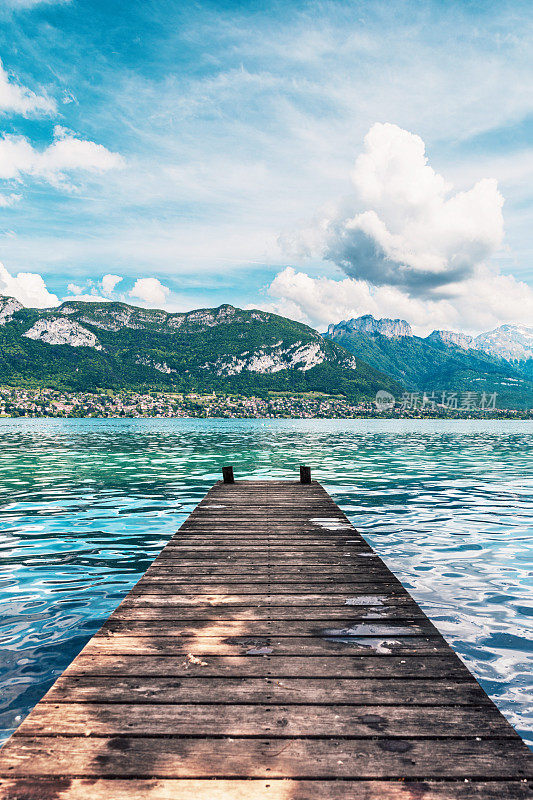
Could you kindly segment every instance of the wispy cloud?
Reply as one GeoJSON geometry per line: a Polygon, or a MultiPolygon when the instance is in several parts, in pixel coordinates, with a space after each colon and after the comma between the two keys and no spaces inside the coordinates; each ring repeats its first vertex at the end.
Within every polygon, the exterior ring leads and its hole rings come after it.
{"type": "Polygon", "coordinates": [[[26,117],[40,115],[51,115],[55,113],[57,109],[55,101],[43,94],[39,94],[20,84],[11,76],[7,73],[0,60],[0,114],[20,114],[26,117]]]}
{"type": "Polygon", "coordinates": [[[0,194],[0,208],[7,208],[12,206],[16,203],[20,201],[22,195],[14,193],[6,195],[7,194],[0,194]]]}
{"type": "Polygon", "coordinates": [[[72,0],[3,0],[5,7],[15,10],[19,10],[30,9],[42,5],[49,5],[67,3],[72,2],[72,0]]]}
{"type": "Polygon", "coordinates": [[[27,137],[4,134],[0,139],[0,179],[15,181],[19,181],[26,175],[37,177],[56,185],[65,183],[69,174],[79,172],[100,173],[123,166],[124,162],[120,155],[109,151],[105,147],[94,142],[81,139],[63,128],[55,126],[53,143],[41,150],[36,149],[27,137]]]}
{"type": "MultiPolygon", "coordinates": [[[[435,154],[450,139],[460,151],[460,143],[498,126],[511,124],[527,116],[531,106],[525,87],[524,36],[519,30],[499,41],[499,48],[491,48],[487,70],[487,42],[479,38],[467,13],[461,21],[462,41],[453,39],[458,23],[443,11],[433,13],[435,27],[421,27],[417,19],[393,4],[386,9],[375,3],[376,12],[366,5],[363,16],[350,12],[348,7],[315,6],[311,15],[288,8],[282,28],[273,18],[236,12],[210,13],[199,7],[194,31],[184,26],[164,44],[163,54],[184,45],[194,52],[201,40],[208,45],[210,61],[203,50],[193,74],[163,59],[167,69],[158,77],[126,72],[108,93],[108,101],[135,134],[140,147],[134,171],[119,177],[126,196],[154,210],[163,199],[167,209],[160,227],[161,239],[177,264],[191,255],[182,251],[184,210],[193,228],[202,223],[208,235],[197,237],[194,262],[214,263],[209,232],[223,231],[229,216],[238,219],[240,228],[255,241],[272,239],[280,228],[308,215],[312,208],[348,188],[348,170],[355,148],[370,125],[384,116],[422,134],[435,154]]],[[[218,248],[220,258],[235,259],[235,252],[218,248]]],[[[250,255],[252,260],[264,260],[265,248],[250,255]]],[[[496,30],[496,19],[487,19],[488,26],[496,30]]],[[[511,23],[500,15],[498,24],[511,23]]]]}

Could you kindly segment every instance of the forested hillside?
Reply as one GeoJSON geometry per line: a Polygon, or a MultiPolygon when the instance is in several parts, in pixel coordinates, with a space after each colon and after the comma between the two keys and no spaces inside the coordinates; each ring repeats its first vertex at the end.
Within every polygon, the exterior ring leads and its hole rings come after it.
{"type": "Polygon", "coordinates": [[[401,394],[402,388],[397,382],[350,354],[335,342],[326,341],[310,327],[264,311],[243,311],[228,305],[178,314],[138,308],[121,303],[97,303],[67,302],[54,310],[25,309],[11,299],[3,298],[0,308],[0,382],[12,385],[41,385],[79,390],[107,387],[142,390],[152,389],[186,392],[216,391],[261,394],[269,390],[298,392],[315,391],[344,395],[356,399],[373,397],[379,388],[401,394]]]}

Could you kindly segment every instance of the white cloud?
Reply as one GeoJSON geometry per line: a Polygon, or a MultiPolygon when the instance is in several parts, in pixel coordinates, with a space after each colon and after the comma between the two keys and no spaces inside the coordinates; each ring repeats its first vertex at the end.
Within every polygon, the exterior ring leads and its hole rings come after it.
{"type": "Polygon", "coordinates": [[[124,162],[120,154],[109,151],[104,146],[77,137],[59,126],[55,126],[53,143],[41,151],[35,149],[26,137],[6,134],[0,140],[0,179],[19,181],[25,174],[44,179],[55,184],[63,182],[67,173],[82,171],[92,173],[100,173],[123,166],[124,162]]]}
{"type": "MultiPolygon", "coordinates": [[[[365,150],[357,159],[352,175],[355,198],[347,203],[353,210],[340,210],[322,221],[318,227],[321,255],[341,267],[349,276],[370,281],[374,284],[404,287],[414,294],[426,295],[433,290],[473,275],[476,268],[500,246],[503,238],[502,198],[493,179],[481,179],[470,190],[451,194],[452,186],[428,165],[423,139],[390,123],[375,123],[364,138],[365,150]]],[[[310,234],[317,238],[317,230],[310,234]]]]}
{"type": "Polygon", "coordinates": [[[101,296],[96,293],[83,293],[77,294],[73,297],[69,296],[62,298],[62,302],[68,301],[91,302],[110,302],[109,298],[101,296]]]}
{"type": "Polygon", "coordinates": [[[102,277],[101,284],[102,290],[105,295],[110,295],[114,290],[117,284],[123,280],[123,277],[111,274],[107,274],[102,277]]]}
{"type": "MultiPolygon", "coordinates": [[[[76,300],[91,302],[106,302],[110,300],[110,294],[112,296],[115,286],[124,279],[120,276],[110,274],[105,274],[95,287],[93,280],[88,280],[83,287],[74,283],[67,284],[67,289],[70,295],[74,295],[76,300]]],[[[64,300],[73,300],[72,296],[66,296],[64,300]]]]}
{"type": "Polygon", "coordinates": [[[32,8],[39,5],[46,5],[68,3],[73,0],[3,0],[6,6],[15,10],[31,9],[32,8]]]}
{"type": "Polygon", "coordinates": [[[151,306],[162,307],[171,293],[170,289],[162,284],[157,278],[142,278],[137,280],[128,295],[132,298],[137,298],[151,306]]]}
{"type": "Polygon", "coordinates": [[[60,303],[56,295],[49,292],[41,275],[34,273],[20,272],[15,276],[11,275],[7,270],[4,265],[0,263],[0,294],[16,298],[21,303],[25,306],[39,308],[55,306],[60,303]]]}
{"type": "Polygon", "coordinates": [[[533,317],[533,288],[513,277],[494,273],[481,267],[473,277],[449,288],[449,297],[429,300],[410,296],[400,288],[389,286],[374,287],[365,281],[348,278],[337,280],[322,277],[317,279],[288,267],[278,274],[267,290],[273,301],[262,306],[269,310],[305,322],[324,330],[329,323],[368,314],[378,317],[402,318],[410,322],[418,335],[426,335],[437,328],[480,333],[506,323],[519,323],[530,324],[533,317]]]}
{"type": "Polygon", "coordinates": [[[340,281],[322,277],[314,278],[302,272],[298,272],[289,267],[278,274],[266,291],[276,301],[268,307],[282,315],[315,325],[323,329],[332,321],[367,313],[360,309],[368,309],[372,304],[368,285],[364,282],[346,278],[340,281]]]}
{"type": "Polygon", "coordinates": [[[18,202],[21,198],[21,195],[13,193],[8,195],[0,194],[0,208],[6,208],[11,206],[18,202]]]}
{"type": "Polygon", "coordinates": [[[490,256],[501,246],[503,238],[502,198],[493,179],[479,180],[471,189],[453,194],[451,185],[428,165],[423,140],[392,124],[374,124],[365,138],[365,151],[357,158],[352,177],[355,192],[350,211],[331,210],[306,231],[284,239],[284,245],[300,258],[319,255],[336,263],[349,276],[339,281],[325,277],[313,278],[289,267],[278,274],[267,290],[274,301],[269,308],[324,329],[330,323],[365,314],[406,319],[420,335],[425,335],[437,327],[476,333],[506,323],[531,323],[533,316],[533,288],[511,276],[502,274],[487,263],[490,256]]]}
{"type": "Polygon", "coordinates": [[[66,301],[70,301],[74,300],[82,302],[109,302],[109,297],[103,292],[102,281],[97,285],[102,290],[103,294],[99,292],[99,289],[93,285],[93,280],[88,280],[83,286],[73,283],[69,283],[67,286],[67,290],[70,294],[66,296],[61,300],[66,301]]]}
{"type": "Polygon", "coordinates": [[[48,115],[56,112],[56,105],[54,101],[43,95],[39,95],[27,88],[12,81],[0,62],[0,113],[11,113],[20,114],[26,117],[41,114],[48,115]]]}

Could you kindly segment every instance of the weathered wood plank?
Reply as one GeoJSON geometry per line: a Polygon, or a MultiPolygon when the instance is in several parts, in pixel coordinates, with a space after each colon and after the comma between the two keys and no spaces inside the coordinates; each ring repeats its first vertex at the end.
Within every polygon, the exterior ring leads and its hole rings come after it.
{"type": "Polygon", "coordinates": [[[168,545],[194,547],[198,545],[205,546],[207,539],[210,546],[247,547],[257,542],[262,545],[266,543],[282,546],[312,546],[317,545],[321,547],[326,544],[332,547],[354,545],[354,550],[365,544],[363,540],[347,536],[314,534],[301,532],[297,534],[281,534],[273,537],[266,531],[235,533],[226,532],[217,534],[197,530],[193,533],[173,537],[168,545]]]}
{"type": "Polygon", "coordinates": [[[177,621],[124,620],[118,619],[113,615],[96,636],[105,636],[113,634],[140,636],[191,637],[207,636],[212,637],[246,636],[309,637],[394,637],[436,635],[437,631],[428,620],[413,622],[404,620],[400,621],[371,621],[351,620],[346,614],[344,619],[337,620],[330,626],[314,621],[265,620],[248,622],[243,620],[205,621],[198,620],[189,624],[177,621]]]}
{"type": "Polygon", "coordinates": [[[270,572],[265,570],[265,574],[230,575],[224,574],[200,575],[196,574],[180,575],[173,572],[165,573],[154,572],[147,574],[143,580],[143,585],[148,586],[159,583],[172,584],[211,584],[224,585],[243,584],[254,585],[273,584],[284,587],[293,583],[300,584],[304,582],[308,585],[316,584],[351,585],[358,585],[369,584],[376,585],[383,584],[387,585],[391,584],[395,585],[395,580],[384,570],[356,574],[349,572],[331,575],[327,573],[310,574],[280,574],[274,571],[270,572]]]}
{"type": "Polygon", "coordinates": [[[108,676],[118,678],[122,676],[204,677],[318,677],[341,678],[345,677],[368,678],[420,678],[473,680],[463,663],[449,651],[437,656],[404,656],[352,655],[348,656],[341,654],[334,658],[319,656],[282,656],[266,654],[262,656],[210,656],[199,659],[193,654],[180,654],[168,656],[129,654],[89,654],[84,650],[66,670],[64,675],[108,676]]]}
{"type": "Polygon", "coordinates": [[[336,527],[328,531],[320,527],[308,528],[300,522],[293,525],[286,521],[272,521],[271,525],[276,525],[277,531],[272,533],[272,528],[264,525],[256,525],[253,529],[245,528],[238,528],[230,521],[220,523],[220,528],[207,530],[202,526],[195,525],[185,530],[181,529],[169,541],[167,546],[184,546],[202,538],[204,546],[210,541],[226,540],[229,546],[232,542],[237,546],[245,546],[251,542],[265,545],[270,542],[281,547],[284,543],[293,545],[310,540],[310,544],[316,542],[318,546],[327,545],[348,544],[356,549],[361,548],[368,550],[372,549],[365,539],[354,530],[340,523],[336,523],[336,527]]]}
{"type": "Polygon", "coordinates": [[[385,592],[371,593],[372,587],[354,587],[348,592],[333,592],[329,594],[304,593],[286,594],[236,594],[232,592],[198,593],[161,594],[156,592],[145,593],[132,591],[119,607],[140,606],[153,606],[168,605],[192,608],[209,606],[219,608],[227,606],[253,608],[288,607],[325,608],[341,604],[350,608],[366,606],[370,603],[382,605],[412,604],[413,600],[405,590],[398,591],[396,587],[385,592]]]}
{"type": "Polygon", "coordinates": [[[204,530],[208,527],[212,530],[227,528],[236,531],[241,530],[272,531],[274,525],[286,527],[289,532],[299,532],[303,530],[320,534],[325,533],[338,535],[347,532],[359,535],[355,528],[346,520],[340,517],[325,518],[320,516],[315,519],[309,515],[325,513],[322,509],[309,510],[303,515],[296,513],[295,509],[287,509],[287,513],[281,514],[271,514],[272,509],[260,509],[255,513],[250,515],[245,511],[240,515],[230,514],[214,517],[210,514],[201,515],[195,514],[185,526],[176,533],[177,537],[182,530],[189,531],[204,530]]]}
{"type": "Polygon", "coordinates": [[[285,530],[285,524],[281,524],[283,533],[273,535],[267,530],[260,528],[250,531],[244,530],[240,531],[228,529],[216,532],[201,529],[196,527],[184,532],[180,532],[170,539],[169,544],[176,546],[187,546],[191,547],[197,544],[206,545],[207,541],[214,546],[224,542],[230,547],[232,543],[237,546],[252,543],[286,545],[295,546],[299,544],[312,545],[316,543],[321,546],[325,544],[347,546],[353,547],[354,551],[371,552],[370,546],[354,531],[348,531],[339,536],[339,531],[304,530],[299,526],[292,530],[285,530]]]}
{"type": "Polygon", "coordinates": [[[275,556],[271,555],[267,558],[250,554],[243,556],[238,556],[228,553],[215,560],[198,555],[190,558],[176,557],[163,550],[154,565],[172,567],[177,564],[186,567],[200,567],[215,564],[225,567],[230,566],[241,567],[280,568],[288,564],[305,567],[312,573],[316,568],[336,566],[351,570],[352,566],[364,568],[369,561],[371,566],[375,561],[372,555],[365,553],[352,553],[344,554],[341,559],[336,555],[322,554],[318,556],[304,557],[296,556],[292,553],[282,554],[275,556]]]}
{"type": "Polygon", "coordinates": [[[18,737],[9,740],[2,750],[1,777],[112,777],[163,778],[167,777],[230,778],[298,778],[367,780],[375,778],[400,779],[411,778],[424,779],[438,778],[533,779],[532,759],[527,758],[527,748],[516,739],[432,739],[428,740],[392,739],[346,739],[331,737],[325,739],[229,738],[138,738],[125,736],[108,738],[82,737],[18,737]]]}
{"type": "Polygon", "coordinates": [[[223,567],[241,564],[262,568],[269,567],[312,567],[321,565],[328,568],[345,566],[345,561],[352,567],[358,567],[364,570],[375,568],[387,569],[386,565],[371,553],[361,549],[356,549],[349,545],[334,545],[320,549],[311,546],[307,548],[300,543],[275,550],[264,550],[265,540],[263,537],[255,548],[252,542],[248,549],[241,545],[239,550],[232,548],[231,544],[222,543],[218,546],[211,546],[209,550],[204,546],[185,544],[166,549],[161,553],[153,564],[154,567],[162,566],[173,567],[176,563],[183,567],[188,564],[192,567],[199,566],[223,567]],[[212,555],[215,550],[217,558],[213,559],[212,555]],[[185,548],[182,552],[179,547],[185,548]]]}
{"type": "MultiPolygon", "coordinates": [[[[178,542],[189,537],[205,536],[237,538],[264,536],[273,540],[281,540],[287,536],[290,540],[305,537],[316,538],[322,540],[349,539],[356,544],[369,546],[364,538],[353,526],[340,520],[336,520],[326,527],[320,523],[313,523],[303,520],[292,520],[288,519],[253,522],[240,524],[234,520],[213,520],[202,523],[191,516],[190,521],[183,526],[171,537],[170,541],[178,542]]],[[[267,510],[263,516],[269,515],[267,510]]]]}
{"type": "Polygon", "coordinates": [[[279,583],[273,580],[269,585],[246,583],[193,583],[181,584],[170,581],[164,582],[152,582],[144,580],[133,588],[131,594],[135,596],[142,594],[165,594],[176,595],[183,590],[189,594],[203,594],[224,593],[224,588],[228,588],[232,594],[261,594],[276,595],[305,593],[304,594],[334,594],[338,596],[345,595],[349,596],[355,593],[358,588],[367,592],[371,591],[380,593],[395,591],[399,594],[408,594],[400,582],[396,583],[392,581],[386,582],[367,581],[346,583],[289,583],[279,583]],[[264,588],[263,592],[259,591],[259,587],[264,588]]]}
{"type": "Polygon", "coordinates": [[[128,677],[114,678],[83,675],[77,676],[62,675],[43,698],[43,703],[52,702],[161,703],[219,703],[228,704],[245,703],[268,704],[321,704],[443,706],[483,705],[491,702],[475,680],[462,681],[445,679],[365,679],[317,677],[313,678],[253,678],[245,674],[238,678],[202,678],[186,676],[181,680],[169,677],[156,677],[149,675],[140,678],[128,677]]]}
{"type": "MultiPolygon", "coordinates": [[[[229,545],[214,546],[210,544],[193,546],[186,544],[167,545],[166,555],[193,560],[197,559],[201,560],[212,559],[215,563],[218,559],[239,558],[252,558],[257,563],[266,563],[277,556],[287,561],[297,558],[309,559],[333,558],[332,547],[328,544],[307,546],[300,544],[268,547],[263,537],[261,546],[250,543],[248,547],[243,545],[236,547],[229,545]]],[[[341,563],[344,558],[356,558],[367,551],[352,545],[336,546],[337,563],[341,563]]]]}
{"type": "Polygon", "coordinates": [[[180,576],[164,575],[147,576],[139,587],[151,593],[161,590],[165,594],[171,587],[177,595],[181,591],[189,591],[190,587],[198,587],[199,592],[210,592],[214,586],[217,591],[225,588],[232,592],[237,587],[246,587],[246,590],[260,594],[265,593],[275,594],[298,593],[298,589],[293,587],[311,587],[311,590],[320,593],[324,591],[334,592],[338,586],[340,591],[358,588],[365,588],[369,592],[374,589],[378,591],[382,588],[389,590],[395,588],[399,590],[402,585],[384,576],[359,575],[327,576],[301,576],[293,575],[288,577],[265,574],[265,576],[239,575],[233,577],[223,576],[193,576],[185,578],[180,576]]]}
{"type": "Polygon", "coordinates": [[[88,795],[93,800],[205,800],[531,800],[531,784],[518,781],[448,781],[444,782],[426,781],[361,781],[351,782],[344,780],[324,781],[320,780],[268,779],[235,780],[213,779],[204,780],[172,779],[100,779],[92,780],[62,778],[47,780],[0,780],[0,797],[4,800],[87,800],[88,795]]]}
{"type": "Polygon", "coordinates": [[[250,557],[250,550],[259,552],[257,558],[258,563],[266,563],[271,560],[282,560],[286,552],[291,552],[291,558],[284,559],[291,562],[295,551],[302,551],[301,556],[307,562],[313,559],[334,563],[338,563],[338,551],[343,549],[355,558],[371,558],[375,560],[376,556],[368,546],[365,547],[361,544],[355,544],[350,540],[344,545],[328,545],[327,540],[323,542],[325,546],[316,546],[302,547],[299,539],[285,540],[284,544],[274,549],[268,548],[268,536],[264,534],[258,537],[258,540],[248,539],[249,547],[240,546],[238,550],[233,548],[230,541],[225,545],[217,546],[211,543],[208,534],[205,534],[203,545],[196,545],[186,540],[180,539],[173,544],[169,543],[159,555],[158,560],[165,558],[187,560],[186,552],[195,552],[203,560],[209,559],[210,555],[204,555],[204,550],[213,551],[226,550],[226,557],[231,557],[237,560],[250,557]],[[180,547],[185,551],[185,555],[180,551],[180,547]]]}
{"type": "Polygon", "coordinates": [[[201,583],[213,583],[229,585],[234,583],[263,584],[274,583],[284,585],[295,583],[300,583],[304,580],[308,584],[364,584],[369,583],[374,584],[382,582],[387,583],[391,582],[390,574],[384,570],[372,570],[356,573],[350,571],[334,574],[326,572],[318,572],[311,575],[301,571],[297,574],[265,570],[264,574],[252,574],[248,572],[234,574],[211,572],[205,575],[193,570],[186,574],[180,574],[173,570],[160,571],[158,568],[146,573],[143,585],[151,585],[159,582],[176,584],[201,583]]]}
{"type": "MultiPolygon", "coordinates": [[[[260,547],[249,540],[244,544],[233,544],[229,542],[220,546],[205,540],[203,544],[190,545],[190,543],[181,541],[175,542],[171,540],[167,545],[167,553],[185,553],[196,552],[206,554],[216,554],[226,551],[233,553],[251,552],[266,555],[279,553],[300,553],[304,555],[316,552],[318,554],[331,551],[332,545],[329,541],[322,541],[307,545],[302,541],[286,542],[278,542],[270,544],[262,537],[260,547]]],[[[356,553],[360,551],[366,552],[362,545],[340,542],[335,545],[339,552],[345,552],[356,553]]]]}
{"type": "Polygon", "coordinates": [[[253,655],[260,656],[272,654],[281,655],[337,656],[341,654],[364,655],[386,654],[397,655],[430,655],[448,652],[448,645],[439,637],[401,637],[396,638],[380,637],[335,637],[320,639],[291,637],[281,638],[232,635],[223,640],[217,637],[195,636],[176,640],[172,637],[128,636],[117,634],[112,634],[105,636],[94,636],[82,651],[87,655],[106,654],[110,656],[119,654],[156,655],[172,655],[193,653],[196,657],[214,655],[253,655]]]}
{"type": "Polygon", "coordinates": [[[20,736],[146,736],[256,737],[260,735],[285,738],[302,737],[329,737],[334,730],[337,737],[381,737],[426,738],[438,735],[439,739],[447,737],[497,737],[517,739],[517,735],[493,705],[458,707],[452,706],[438,707],[323,705],[234,704],[221,706],[214,704],[154,704],[148,707],[142,704],[98,703],[39,703],[19,726],[20,736]]]}
{"type": "Polygon", "coordinates": [[[221,569],[226,569],[244,570],[248,567],[258,570],[283,570],[285,566],[302,567],[310,574],[317,570],[328,571],[330,567],[338,567],[337,571],[364,572],[377,565],[364,555],[347,554],[340,557],[301,558],[290,553],[274,558],[270,557],[266,559],[251,554],[243,557],[229,554],[214,560],[198,556],[191,558],[173,558],[162,552],[160,559],[154,563],[154,567],[190,569],[203,568],[215,565],[221,569]]]}
{"type": "Polygon", "coordinates": [[[348,612],[352,621],[365,620],[369,622],[378,622],[384,620],[422,620],[426,618],[418,608],[407,603],[369,606],[356,606],[298,607],[269,606],[265,607],[203,606],[192,608],[174,604],[149,606],[135,605],[128,603],[118,607],[113,615],[113,621],[124,620],[139,621],[143,620],[164,621],[226,620],[230,621],[277,620],[314,620],[323,624],[327,621],[346,619],[348,612]]]}
{"type": "MultiPolygon", "coordinates": [[[[146,577],[160,576],[165,577],[172,576],[176,579],[215,575],[225,577],[245,575],[260,577],[266,574],[279,577],[308,575],[309,569],[309,564],[296,565],[280,564],[229,564],[225,563],[209,566],[205,564],[193,564],[185,565],[179,561],[174,564],[162,562],[152,564],[145,573],[146,577]]],[[[313,573],[318,577],[326,576],[341,580],[343,575],[357,576],[366,574],[372,575],[390,574],[386,568],[361,562],[353,564],[314,565],[313,573]]]]}

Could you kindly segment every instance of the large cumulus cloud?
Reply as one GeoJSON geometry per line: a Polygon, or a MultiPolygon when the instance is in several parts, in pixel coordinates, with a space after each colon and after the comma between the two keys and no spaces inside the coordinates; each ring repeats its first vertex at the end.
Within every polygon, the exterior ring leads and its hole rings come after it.
{"type": "Polygon", "coordinates": [[[25,306],[37,308],[43,308],[57,306],[59,303],[58,297],[54,294],[49,292],[42,276],[38,273],[20,272],[15,275],[11,274],[1,262],[0,264],[0,296],[12,297],[16,299],[25,306]]]}
{"type": "Polygon", "coordinates": [[[323,277],[315,278],[289,267],[278,274],[268,288],[267,292],[271,300],[262,306],[267,309],[325,330],[329,323],[369,314],[377,318],[382,317],[403,318],[410,322],[416,334],[424,336],[437,328],[477,333],[491,329],[505,323],[519,323],[530,325],[533,318],[533,289],[524,282],[516,280],[513,276],[499,274],[482,267],[472,277],[450,286],[446,297],[432,298],[415,297],[395,286],[374,286],[365,281],[347,277],[341,280],[323,277]]]}
{"type": "Polygon", "coordinates": [[[354,197],[340,210],[321,222],[323,256],[337,264],[348,276],[369,281],[378,286],[385,285],[402,287],[412,295],[425,296],[439,289],[472,276],[476,270],[501,244],[503,237],[502,197],[494,180],[484,178],[467,191],[453,193],[451,185],[428,164],[424,143],[421,138],[393,124],[375,123],[364,138],[364,150],[358,157],[351,177],[355,191],[354,197]]]}
{"type": "Polygon", "coordinates": [[[435,328],[449,328],[476,333],[506,323],[530,324],[533,317],[533,288],[511,275],[502,275],[489,259],[502,244],[504,232],[503,199],[494,180],[485,178],[476,183],[467,191],[458,191],[429,165],[423,139],[395,125],[376,123],[369,130],[351,176],[354,189],[350,198],[322,213],[308,229],[284,235],[285,248],[300,260],[310,257],[318,257],[333,261],[345,274],[344,278],[313,277],[289,267],[280,272],[266,289],[271,301],[263,306],[324,329],[328,323],[365,314],[406,318],[418,334],[425,335],[435,328]]]}

